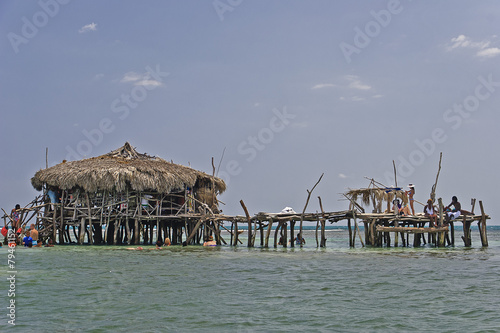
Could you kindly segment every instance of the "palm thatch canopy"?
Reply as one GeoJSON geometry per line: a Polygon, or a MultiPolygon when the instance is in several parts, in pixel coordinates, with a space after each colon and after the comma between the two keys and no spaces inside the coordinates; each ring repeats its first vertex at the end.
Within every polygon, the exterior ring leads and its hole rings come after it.
{"type": "Polygon", "coordinates": [[[138,153],[127,141],[124,146],[101,156],[76,161],[64,162],[46,169],[39,170],[31,180],[33,187],[40,191],[44,184],[65,190],[80,188],[87,192],[106,191],[124,192],[127,188],[134,191],[155,191],[159,193],[170,193],[183,190],[187,187],[203,186],[213,184],[217,193],[225,192],[226,186],[223,180],[185,166],[168,162],[161,158],[138,153]]]}
{"type": "Polygon", "coordinates": [[[361,198],[362,203],[366,205],[370,204],[371,200],[375,200],[378,202],[384,201],[388,202],[392,202],[395,196],[399,199],[401,199],[405,206],[408,202],[408,197],[402,189],[398,188],[384,188],[386,189],[378,188],[366,188],[362,189],[351,189],[345,193],[355,201],[359,198],[361,198]]]}

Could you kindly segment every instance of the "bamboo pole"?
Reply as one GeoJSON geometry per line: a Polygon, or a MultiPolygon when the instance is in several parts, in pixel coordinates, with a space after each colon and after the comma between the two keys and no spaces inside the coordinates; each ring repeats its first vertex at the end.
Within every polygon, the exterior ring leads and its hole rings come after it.
{"type": "Polygon", "coordinates": [[[321,236],[320,247],[326,247],[326,228],[325,226],[326,222],[325,213],[322,205],[322,201],[320,196],[318,196],[319,203],[321,211],[322,216],[321,221],[321,236]]]}

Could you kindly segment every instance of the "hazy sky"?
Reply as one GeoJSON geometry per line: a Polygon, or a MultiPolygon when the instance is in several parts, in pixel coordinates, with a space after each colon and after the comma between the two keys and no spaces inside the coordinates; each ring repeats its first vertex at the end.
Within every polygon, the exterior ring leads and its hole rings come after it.
{"type": "Polygon", "coordinates": [[[219,172],[229,186],[220,199],[227,204],[221,207],[226,214],[244,214],[238,202],[243,199],[252,215],[260,211],[278,212],[286,206],[302,211],[309,190],[324,172],[325,176],[314,192],[307,211],[319,210],[317,195],[321,196],[325,210],[336,211],[349,207],[338,193],[368,185],[365,175],[387,185],[394,185],[392,160],[398,168],[398,185],[416,184],[416,200],[426,202],[437,172],[440,151],[444,159],[436,193],[447,205],[456,194],[465,209],[470,209],[470,197],[482,200],[493,225],[500,212],[497,202],[499,125],[500,85],[500,1],[261,1],[239,0],[179,1],[70,1],[66,0],[0,1],[0,87],[1,133],[0,206],[9,211],[16,203],[24,205],[37,195],[29,181],[36,171],[45,167],[45,148],[49,147],[49,164],[105,154],[129,141],[137,150],[211,173],[211,157],[217,166],[225,149],[219,172]]]}

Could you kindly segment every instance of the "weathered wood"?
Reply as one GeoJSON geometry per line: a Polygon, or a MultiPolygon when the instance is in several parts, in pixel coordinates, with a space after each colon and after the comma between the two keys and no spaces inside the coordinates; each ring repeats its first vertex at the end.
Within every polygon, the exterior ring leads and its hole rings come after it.
{"type": "Polygon", "coordinates": [[[353,237],[352,232],[351,221],[349,218],[347,221],[348,230],[349,240],[349,245],[350,247],[354,247],[353,237]]]}
{"type": "Polygon", "coordinates": [[[266,234],[264,247],[268,248],[268,243],[269,239],[272,229],[273,220],[270,216],[266,234]]]}
{"type": "Polygon", "coordinates": [[[247,245],[248,247],[252,247],[253,246],[252,243],[252,222],[250,216],[246,207],[243,201],[244,200],[240,200],[240,204],[242,207],[245,213],[246,219],[247,217],[248,229],[248,238],[247,245]]]}
{"type": "MultiPolygon", "coordinates": [[[[443,225],[443,207],[442,198],[440,198],[438,199],[439,207],[439,217],[438,228],[436,229],[440,229],[443,225]]],[[[445,236],[443,232],[439,232],[437,242],[438,240],[438,247],[444,247],[445,245],[445,236]]]]}
{"type": "Polygon", "coordinates": [[[187,236],[186,242],[188,246],[190,242],[192,238],[193,238],[200,227],[205,221],[205,219],[200,219],[196,224],[195,226],[188,237],[187,236]]]}
{"type": "Polygon", "coordinates": [[[78,244],[83,244],[85,235],[86,224],[86,220],[85,217],[81,217],[80,225],[79,229],[79,233],[78,244]]]}
{"type": "MultiPolygon", "coordinates": [[[[322,174],[318,180],[312,188],[311,191],[307,190],[308,195],[307,198],[306,203],[303,209],[301,216],[300,224],[299,229],[299,233],[300,237],[303,237],[303,225],[304,215],[307,208],[310,197],[312,193],[315,188],[319,183],[324,175],[324,173],[322,173],[322,174]]],[[[302,241],[300,245],[301,247],[303,246],[302,241]]]]}
{"type": "Polygon", "coordinates": [[[488,242],[486,228],[486,216],[484,212],[483,205],[482,201],[480,199],[479,204],[481,212],[481,219],[478,223],[478,225],[482,226],[480,228],[480,236],[483,248],[484,247],[488,247],[488,242]]]}
{"type": "Polygon", "coordinates": [[[440,152],[440,156],[438,170],[436,177],[436,179],[434,184],[432,187],[430,195],[430,198],[434,204],[435,200],[435,193],[437,185],[438,179],[440,173],[441,167],[442,156],[442,152],[440,152]]]}
{"type": "Polygon", "coordinates": [[[65,192],[67,191],[62,191],[61,206],[60,217],[59,236],[59,244],[64,244],[64,208],[65,192]]]}

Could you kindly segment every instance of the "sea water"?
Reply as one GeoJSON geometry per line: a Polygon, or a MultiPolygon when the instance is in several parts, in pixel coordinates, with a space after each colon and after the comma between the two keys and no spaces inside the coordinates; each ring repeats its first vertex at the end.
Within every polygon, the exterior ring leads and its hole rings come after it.
{"type": "Polygon", "coordinates": [[[473,230],[473,248],[465,248],[460,240],[461,231],[456,231],[456,247],[436,248],[429,245],[418,248],[363,248],[357,239],[356,248],[348,248],[348,231],[341,227],[327,230],[327,248],[317,249],[314,230],[305,230],[306,243],[304,247],[270,249],[225,246],[206,248],[199,246],[172,246],[158,250],[146,245],[144,250],[128,250],[126,246],[82,246],[70,245],[29,249],[18,247],[15,252],[15,297],[8,296],[9,283],[8,250],[6,246],[0,249],[0,302],[0,331],[51,332],[277,332],[293,331],[314,332],[499,332],[500,325],[500,227],[488,227],[489,248],[482,248],[477,230],[473,230]],[[9,301],[15,300],[15,327],[8,323],[9,301]]]}

